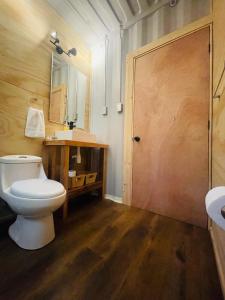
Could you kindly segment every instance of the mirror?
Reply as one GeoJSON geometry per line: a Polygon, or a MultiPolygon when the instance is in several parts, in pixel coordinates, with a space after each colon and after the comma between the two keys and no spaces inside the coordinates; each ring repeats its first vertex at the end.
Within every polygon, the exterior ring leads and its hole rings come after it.
{"type": "Polygon", "coordinates": [[[50,98],[49,117],[49,121],[61,124],[63,124],[66,122],[75,122],[76,127],[86,129],[85,127],[89,127],[85,123],[85,112],[86,104],[88,100],[88,79],[86,75],[81,72],[72,65],[65,60],[63,60],[63,57],[58,54],[54,53],[52,56],[51,86],[50,98]]]}

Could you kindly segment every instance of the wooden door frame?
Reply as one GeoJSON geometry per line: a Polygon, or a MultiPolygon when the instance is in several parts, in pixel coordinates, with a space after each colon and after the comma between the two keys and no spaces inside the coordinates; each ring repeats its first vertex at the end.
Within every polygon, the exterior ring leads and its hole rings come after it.
{"type": "MultiPolygon", "coordinates": [[[[133,153],[133,143],[132,139],[133,135],[133,124],[134,102],[134,79],[136,60],[140,57],[158,49],[177,40],[193,33],[199,30],[204,28],[209,27],[210,33],[210,45],[212,45],[212,16],[210,15],[196,21],[157,40],[152,42],[144,47],[138,49],[131,53],[127,55],[126,60],[126,73],[125,96],[125,105],[124,128],[124,140],[123,181],[123,203],[129,205],[131,204],[132,196],[132,185],[133,153]]],[[[210,55],[210,88],[209,111],[209,119],[211,125],[212,123],[212,48],[211,46],[210,55]]],[[[212,169],[211,164],[212,158],[211,160],[212,130],[212,126],[210,126],[209,133],[209,189],[211,186],[211,175],[212,169]]]]}

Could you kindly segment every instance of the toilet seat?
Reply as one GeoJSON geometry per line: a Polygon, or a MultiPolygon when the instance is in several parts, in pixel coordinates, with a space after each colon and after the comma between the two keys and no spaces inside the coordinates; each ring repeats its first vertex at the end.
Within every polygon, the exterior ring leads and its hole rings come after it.
{"type": "Polygon", "coordinates": [[[56,181],[47,179],[38,179],[34,178],[36,179],[30,179],[18,181],[14,182],[11,187],[10,190],[11,193],[16,196],[31,199],[43,199],[56,197],[61,195],[66,192],[62,184],[56,181]]]}

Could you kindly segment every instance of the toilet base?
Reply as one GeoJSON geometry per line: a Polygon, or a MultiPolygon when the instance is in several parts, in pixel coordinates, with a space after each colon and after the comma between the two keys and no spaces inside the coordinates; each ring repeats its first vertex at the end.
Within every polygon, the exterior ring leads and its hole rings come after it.
{"type": "Polygon", "coordinates": [[[8,231],[9,235],[14,242],[19,246],[24,249],[33,250],[41,248],[51,242],[55,237],[55,233],[54,226],[53,217],[52,213],[47,216],[34,218],[25,217],[18,214],[16,221],[10,226],[8,231]]]}

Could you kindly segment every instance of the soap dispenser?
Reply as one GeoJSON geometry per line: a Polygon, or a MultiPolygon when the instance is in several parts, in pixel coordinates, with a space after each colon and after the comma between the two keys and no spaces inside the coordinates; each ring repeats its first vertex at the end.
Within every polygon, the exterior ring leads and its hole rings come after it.
{"type": "Polygon", "coordinates": [[[76,127],[76,125],[74,121],[70,121],[69,123],[68,121],[69,130],[74,130],[72,129],[76,127]]]}

